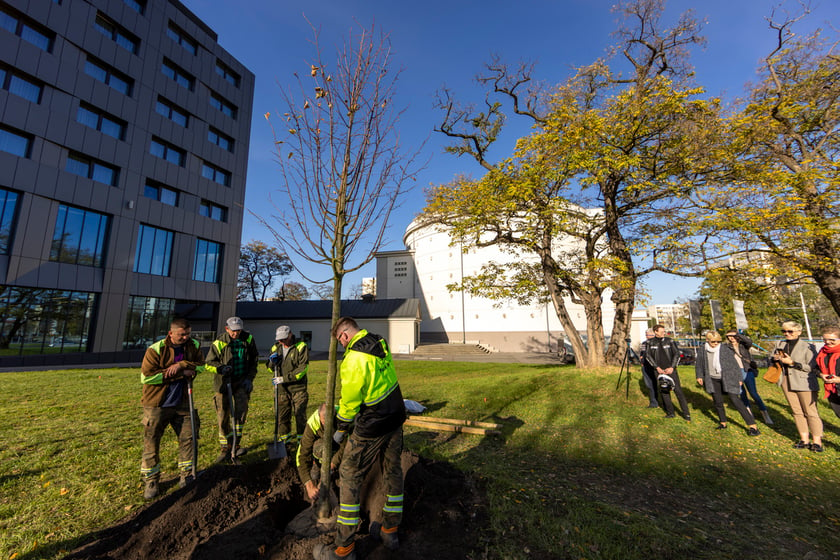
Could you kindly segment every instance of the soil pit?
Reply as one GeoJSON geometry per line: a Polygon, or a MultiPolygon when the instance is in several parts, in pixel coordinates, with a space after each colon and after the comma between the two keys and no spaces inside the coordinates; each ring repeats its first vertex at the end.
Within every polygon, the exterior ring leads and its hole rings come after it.
{"type": "MultiPolygon", "coordinates": [[[[314,519],[314,511],[304,499],[296,470],[289,459],[237,465],[215,466],[203,472],[191,486],[168,494],[150,503],[127,518],[95,535],[94,540],[70,553],[64,560],[145,560],[150,558],[210,560],[235,559],[297,560],[312,558],[312,547],[318,542],[332,543],[332,533],[321,535],[300,530],[301,522],[308,517],[314,519]]],[[[378,560],[478,559],[486,557],[481,535],[487,520],[486,497],[476,482],[447,463],[432,461],[406,451],[401,455],[405,478],[405,498],[403,522],[400,527],[400,549],[392,553],[368,536],[369,512],[376,520],[381,510],[383,492],[367,490],[363,495],[369,502],[362,504],[363,520],[356,538],[357,557],[378,560]]],[[[365,484],[375,486],[381,478],[374,471],[365,484]]]]}

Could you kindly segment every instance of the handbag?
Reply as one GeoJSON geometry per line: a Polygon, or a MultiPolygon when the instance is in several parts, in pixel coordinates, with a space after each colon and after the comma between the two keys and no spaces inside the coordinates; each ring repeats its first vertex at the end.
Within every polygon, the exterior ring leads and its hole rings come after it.
{"type": "Polygon", "coordinates": [[[766,381],[772,383],[777,383],[781,375],[782,370],[780,364],[777,362],[771,362],[766,372],[764,373],[763,378],[766,381]]]}

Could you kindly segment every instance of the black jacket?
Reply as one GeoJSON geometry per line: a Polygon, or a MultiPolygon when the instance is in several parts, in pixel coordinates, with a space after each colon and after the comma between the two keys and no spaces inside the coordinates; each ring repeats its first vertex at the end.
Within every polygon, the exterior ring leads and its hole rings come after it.
{"type": "Polygon", "coordinates": [[[680,351],[677,343],[668,337],[659,338],[655,337],[648,340],[644,358],[646,363],[655,369],[659,367],[666,369],[669,367],[676,369],[680,359],[680,351]]]}

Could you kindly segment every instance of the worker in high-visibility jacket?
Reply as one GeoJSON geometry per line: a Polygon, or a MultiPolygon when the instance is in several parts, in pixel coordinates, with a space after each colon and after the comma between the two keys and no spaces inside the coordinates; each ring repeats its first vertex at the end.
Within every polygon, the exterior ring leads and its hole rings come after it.
{"type": "MultiPolygon", "coordinates": [[[[325,434],[326,414],[327,406],[324,402],[308,419],[301,441],[296,453],[296,465],[303,488],[305,498],[313,504],[319,495],[319,488],[321,464],[325,456],[325,445],[330,444],[333,452],[330,464],[330,473],[337,473],[340,465],[343,453],[343,448],[347,440],[345,439],[342,445],[337,445],[329,435],[325,434]]],[[[339,406],[335,406],[334,416],[339,406]]]]}
{"type": "Polygon", "coordinates": [[[225,331],[211,345],[206,358],[206,371],[214,373],[214,404],[217,415],[217,420],[221,450],[215,462],[222,462],[230,460],[245,453],[246,449],[241,444],[244,425],[246,421],[253,384],[258,368],[259,354],[254,338],[249,332],[244,330],[244,323],[240,317],[231,317],[226,320],[225,331]],[[228,384],[233,398],[232,404],[228,394],[228,384]],[[231,426],[231,407],[233,411],[234,422],[231,426]],[[237,449],[232,449],[235,438],[237,449]]]}
{"type": "Polygon", "coordinates": [[[304,341],[296,341],[289,326],[281,325],[276,329],[275,336],[276,343],[272,348],[266,367],[272,375],[272,381],[277,391],[277,412],[278,432],[277,441],[284,443],[295,437],[291,431],[291,419],[294,411],[297,438],[302,437],[307,421],[306,412],[309,398],[307,374],[309,363],[309,349],[304,341]]]}
{"type": "Polygon", "coordinates": [[[187,319],[177,318],[171,322],[167,336],[149,346],[144,355],[141,371],[144,440],[141,464],[141,475],[145,484],[144,495],[145,499],[154,499],[159,493],[160,464],[159,455],[160,442],[166,427],[171,425],[179,441],[178,464],[180,475],[179,487],[183,487],[193,481],[193,437],[198,438],[199,422],[198,413],[194,411],[196,426],[192,425],[189,404],[189,382],[203,369],[204,359],[197,340],[191,338],[191,327],[187,319]]]}
{"type": "MultiPolygon", "coordinates": [[[[360,520],[361,488],[364,478],[374,462],[381,462],[386,494],[380,521],[374,519],[370,524],[370,535],[391,550],[399,548],[398,529],[403,513],[403,474],[401,466],[401,456],[403,445],[403,424],[406,418],[405,406],[394,368],[392,356],[386,341],[380,336],[361,329],[353,318],[341,317],[331,333],[345,349],[340,369],[341,395],[334,440],[339,443],[348,436],[339,470],[339,510],[337,518],[337,530],[334,545],[317,544],[313,550],[315,560],[355,559],[354,540],[360,520]],[[353,432],[347,436],[351,423],[354,423],[353,432]]],[[[371,512],[371,519],[378,517],[377,512],[371,512]]]]}

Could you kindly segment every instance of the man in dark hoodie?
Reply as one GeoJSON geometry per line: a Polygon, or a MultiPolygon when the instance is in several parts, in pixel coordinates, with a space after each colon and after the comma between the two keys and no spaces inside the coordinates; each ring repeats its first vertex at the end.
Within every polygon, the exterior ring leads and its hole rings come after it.
{"type": "Polygon", "coordinates": [[[166,338],[156,342],[147,348],[141,367],[141,381],[143,385],[141,403],[143,407],[144,442],[141,464],[141,475],[145,483],[144,498],[154,499],[159,493],[160,466],[159,455],[160,440],[167,426],[171,425],[179,441],[179,456],[180,486],[184,487],[192,481],[191,471],[193,466],[192,441],[198,432],[198,417],[196,412],[196,427],[191,424],[189,405],[188,384],[203,367],[204,361],[198,342],[190,337],[191,327],[186,319],[179,318],[172,321],[166,338]]]}

